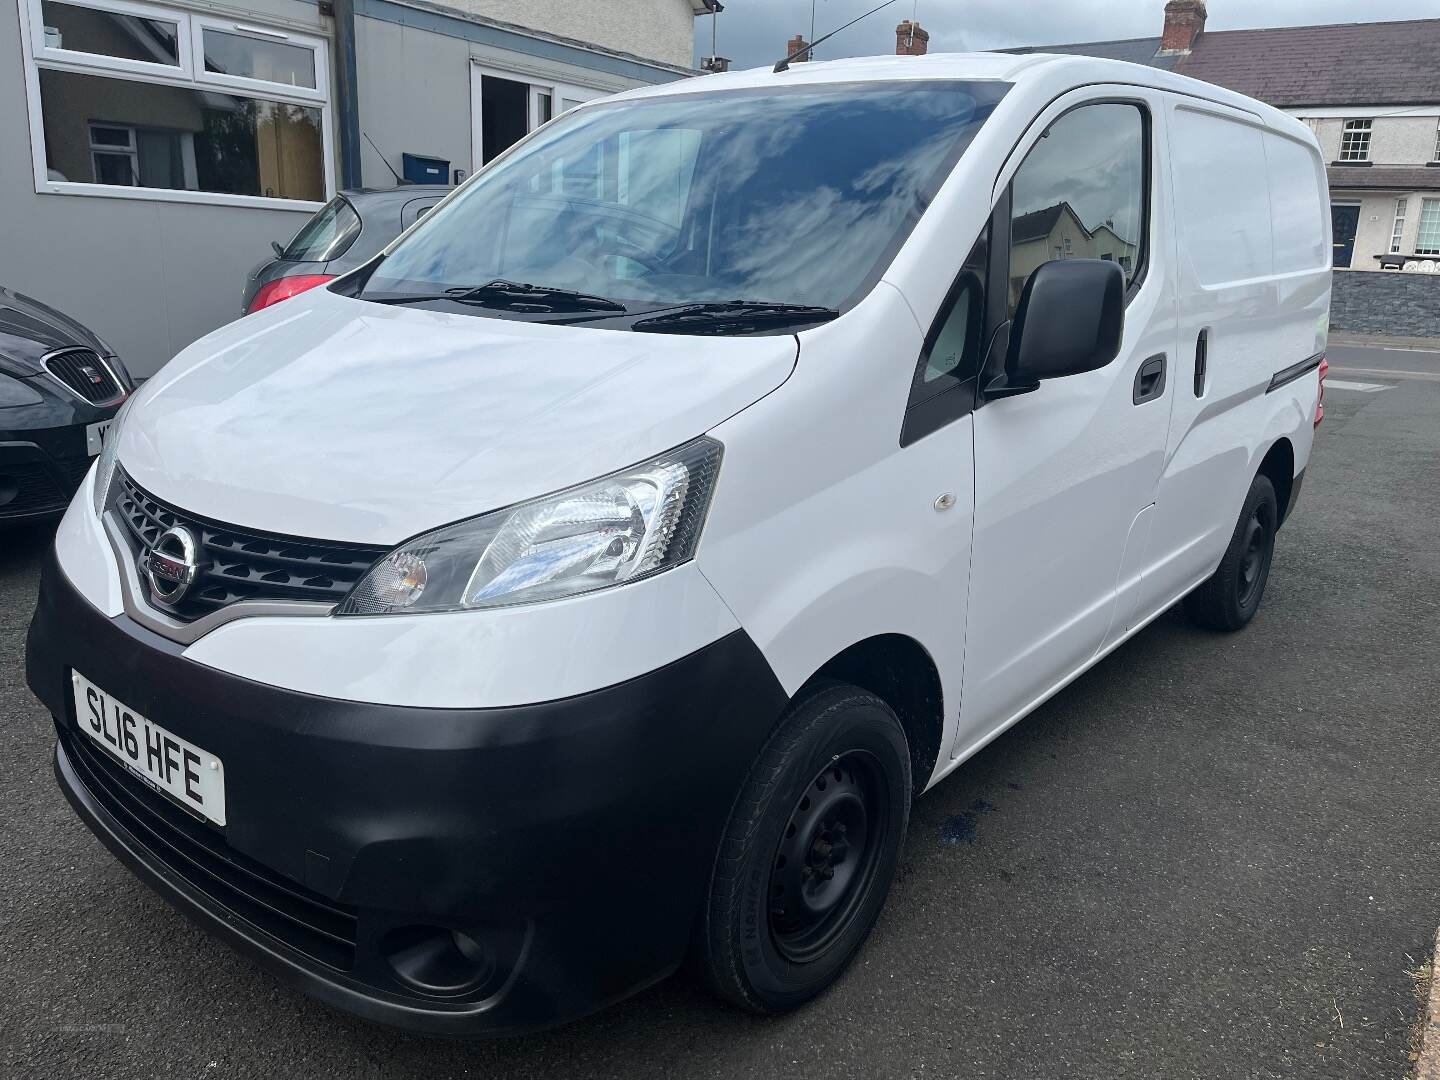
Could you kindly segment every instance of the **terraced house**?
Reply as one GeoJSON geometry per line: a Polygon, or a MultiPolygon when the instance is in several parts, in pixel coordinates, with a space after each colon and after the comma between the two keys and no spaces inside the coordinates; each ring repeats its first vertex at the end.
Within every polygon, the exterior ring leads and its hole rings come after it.
{"type": "Polygon", "coordinates": [[[139,375],[149,374],[187,343],[237,316],[244,273],[342,187],[393,184],[398,173],[446,184],[462,178],[542,122],[591,97],[692,75],[695,18],[719,6],[712,0],[255,0],[243,5],[225,0],[0,0],[0,207],[0,283],[61,307],[109,339],[139,375]]]}

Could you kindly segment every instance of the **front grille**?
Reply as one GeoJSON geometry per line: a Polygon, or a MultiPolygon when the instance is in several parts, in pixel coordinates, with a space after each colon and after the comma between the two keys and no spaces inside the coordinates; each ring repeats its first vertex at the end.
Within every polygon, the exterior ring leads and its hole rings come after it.
{"type": "Polygon", "coordinates": [[[0,517],[39,514],[62,511],[68,503],[74,489],[65,490],[55,479],[48,468],[39,462],[0,466],[0,517]]]}
{"type": "Polygon", "coordinates": [[[177,606],[166,608],[185,621],[192,621],[227,605],[244,600],[297,600],[336,604],[346,596],[354,585],[389,549],[312,540],[243,530],[185,513],[157,500],[133,482],[122,470],[117,470],[118,494],[114,507],[136,545],[147,552],[165,531],[178,525],[189,529],[198,542],[201,573],[177,606]]]}
{"type": "Polygon", "coordinates": [[[110,369],[92,349],[74,348],[51,353],[43,361],[48,372],[65,387],[84,400],[96,404],[108,404],[122,397],[124,390],[110,369]]]}
{"type": "Polygon", "coordinates": [[[351,970],[355,959],[357,914],[353,909],[329,900],[273,872],[231,848],[213,829],[147,788],[82,735],[63,733],[60,740],[81,784],[142,849],[237,918],[332,969],[351,970]]]}

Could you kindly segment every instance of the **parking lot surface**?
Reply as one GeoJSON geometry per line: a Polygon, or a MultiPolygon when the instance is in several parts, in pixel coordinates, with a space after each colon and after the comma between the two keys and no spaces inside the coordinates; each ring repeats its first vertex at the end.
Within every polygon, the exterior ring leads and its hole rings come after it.
{"type": "Polygon", "coordinates": [[[192,927],[122,869],[72,815],[50,776],[51,722],[23,685],[23,640],[47,537],[40,531],[0,534],[0,720],[8,748],[0,758],[0,1063],[20,1076],[641,1078],[966,1077],[1401,1077],[1416,1006],[1407,972],[1424,960],[1440,915],[1440,354],[1335,349],[1335,378],[1380,389],[1332,390],[1296,516],[1283,528],[1268,593],[1256,622],[1235,637],[1203,633],[1170,612],[918,801],[899,881],[877,931],[841,985],[805,1011],[779,1020],[756,1019],[721,1007],[679,977],[574,1026],[520,1040],[470,1044],[413,1037],[346,1018],[286,988],[192,927]]]}

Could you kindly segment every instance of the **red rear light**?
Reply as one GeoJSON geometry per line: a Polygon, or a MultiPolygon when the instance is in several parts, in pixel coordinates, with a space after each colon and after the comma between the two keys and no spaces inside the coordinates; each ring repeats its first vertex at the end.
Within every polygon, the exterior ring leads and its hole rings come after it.
{"type": "Polygon", "coordinates": [[[259,289],[247,309],[247,314],[266,308],[308,290],[334,280],[334,275],[299,275],[268,282],[259,289]]]}
{"type": "Polygon", "coordinates": [[[1319,376],[1319,393],[1314,420],[1314,424],[1317,428],[1324,418],[1324,407],[1323,403],[1325,386],[1325,382],[1329,369],[1328,359],[1322,357],[1318,368],[1319,376]]]}

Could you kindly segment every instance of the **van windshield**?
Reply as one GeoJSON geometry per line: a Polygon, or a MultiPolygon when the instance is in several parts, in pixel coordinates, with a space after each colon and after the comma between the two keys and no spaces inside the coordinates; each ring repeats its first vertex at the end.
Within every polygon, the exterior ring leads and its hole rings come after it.
{"type": "Polygon", "coordinates": [[[855,303],[873,285],[1008,87],[994,82],[896,81],[678,95],[588,107],[562,117],[494,164],[429,217],[375,268],[360,296],[394,300],[517,282],[624,303],[631,314],[665,305],[743,301],[840,309],[855,303]]]}

